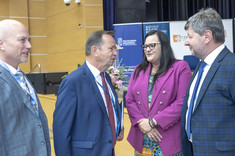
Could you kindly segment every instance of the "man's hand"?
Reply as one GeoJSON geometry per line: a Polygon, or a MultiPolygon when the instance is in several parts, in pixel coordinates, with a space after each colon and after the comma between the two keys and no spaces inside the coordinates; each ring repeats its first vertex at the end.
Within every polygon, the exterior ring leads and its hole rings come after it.
{"type": "Polygon", "coordinates": [[[121,132],[120,132],[116,140],[118,141],[122,141],[124,137],[124,126],[121,132]]]}

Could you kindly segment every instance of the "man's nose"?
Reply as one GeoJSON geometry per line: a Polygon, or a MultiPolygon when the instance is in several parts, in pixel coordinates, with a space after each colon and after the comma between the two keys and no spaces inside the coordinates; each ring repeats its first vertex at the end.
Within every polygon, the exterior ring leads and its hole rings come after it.
{"type": "Polygon", "coordinates": [[[189,46],[189,40],[188,37],[184,43],[185,46],[189,46]]]}

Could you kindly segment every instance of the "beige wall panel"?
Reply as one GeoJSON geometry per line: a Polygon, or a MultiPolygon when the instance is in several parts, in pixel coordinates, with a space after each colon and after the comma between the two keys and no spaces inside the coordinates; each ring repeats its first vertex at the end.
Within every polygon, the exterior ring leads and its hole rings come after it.
{"type": "Polygon", "coordinates": [[[46,36],[46,28],[47,22],[46,24],[47,20],[45,19],[29,19],[30,35],[33,36],[46,36]]]}
{"type": "Polygon", "coordinates": [[[76,8],[81,9],[82,5],[82,3],[78,4],[76,4],[75,5],[74,0],[72,0],[70,5],[68,6],[65,5],[63,0],[46,0],[46,13],[47,17],[53,16],[59,14],[60,14],[68,10],[74,9],[76,8]]]}
{"type": "Polygon", "coordinates": [[[31,60],[30,62],[30,56],[27,63],[22,63],[19,65],[20,69],[26,73],[30,72],[30,64],[31,60]]]}
{"type": "Polygon", "coordinates": [[[29,0],[29,17],[44,17],[46,16],[45,12],[46,6],[45,7],[46,2],[44,1],[37,1],[29,0]]]}
{"type": "Polygon", "coordinates": [[[92,33],[99,30],[103,30],[103,27],[102,29],[100,28],[86,28],[86,40],[87,40],[91,33],[92,33]]]}
{"type": "Polygon", "coordinates": [[[12,16],[17,16],[28,17],[28,4],[27,0],[9,0],[9,15],[12,16]]]}
{"type": "Polygon", "coordinates": [[[34,54],[47,54],[46,43],[47,45],[47,38],[45,37],[31,37],[30,41],[32,46],[31,53],[34,54]]]}
{"type": "Polygon", "coordinates": [[[85,22],[86,26],[103,26],[103,7],[101,6],[86,6],[85,9],[85,22]]]}
{"type": "Polygon", "coordinates": [[[47,41],[47,49],[48,53],[65,53],[69,51],[75,51],[73,50],[79,51],[77,50],[85,49],[85,46],[84,31],[81,30],[83,29],[78,29],[80,30],[72,31],[52,36],[48,36],[47,41]]]}
{"type": "Polygon", "coordinates": [[[85,2],[83,3],[85,4],[103,4],[102,0],[80,0],[85,2]]]}
{"type": "Polygon", "coordinates": [[[6,17],[0,17],[0,20],[9,19],[6,17]]]}
{"type": "MultiPolygon", "coordinates": [[[[9,16],[9,0],[0,0],[0,5],[1,3],[0,8],[0,16],[9,16]]],[[[0,20],[2,20],[1,17],[0,20]]]]}
{"type": "Polygon", "coordinates": [[[29,25],[27,24],[29,24],[29,20],[26,18],[10,18],[10,19],[19,21],[19,22],[23,23],[26,27],[27,28],[29,29],[29,25]]]}
{"type": "MultiPolygon", "coordinates": [[[[47,71],[48,63],[48,55],[32,55],[30,56],[31,58],[31,67],[30,71],[38,64],[40,64],[41,70],[41,72],[47,72],[48,70],[47,71]]],[[[36,67],[33,72],[39,72],[39,68],[37,67],[36,67]]]]}
{"type": "Polygon", "coordinates": [[[84,63],[85,59],[85,53],[82,49],[81,51],[76,51],[64,53],[58,54],[49,54],[48,57],[48,72],[70,72],[76,69],[77,69],[77,65],[80,64],[82,65],[84,63]]]}
{"type": "Polygon", "coordinates": [[[72,9],[65,12],[61,14],[56,15],[51,17],[48,17],[47,22],[47,31],[48,35],[52,35],[60,33],[62,33],[73,30],[77,30],[78,29],[78,25],[81,24],[83,28],[83,9],[81,8],[75,8],[77,9],[72,9]]]}

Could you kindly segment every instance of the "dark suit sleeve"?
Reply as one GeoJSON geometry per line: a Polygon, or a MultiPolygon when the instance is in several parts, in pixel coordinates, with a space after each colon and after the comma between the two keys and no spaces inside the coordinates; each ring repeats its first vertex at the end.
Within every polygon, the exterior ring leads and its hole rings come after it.
{"type": "Polygon", "coordinates": [[[56,106],[53,116],[53,128],[54,142],[55,152],[57,156],[70,156],[71,154],[71,131],[76,109],[76,95],[75,88],[71,79],[67,79],[67,76],[62,82],[59,91],[57,99],[56,106]]]}

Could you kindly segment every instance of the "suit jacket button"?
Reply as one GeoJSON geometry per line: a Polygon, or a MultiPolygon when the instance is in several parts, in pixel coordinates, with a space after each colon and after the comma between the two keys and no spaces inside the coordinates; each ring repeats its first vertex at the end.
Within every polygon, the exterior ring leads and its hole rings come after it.
{"type": "Polygon", "coordinates": [[[141,93],[137,92],[138,95],[141,93]]]}
{"type": "Polygon", "coordinates": [[[139,100],[138,103],[139,104],[141,104],[139,100]]]}
{"type": "Polygon", "coordinates": [[[165,90],[161,93],[165,94],[167,92],[165,90]]]}
{"type": "Polygon", "coordinates": [[[164,102],[160,101],[160,105],[164,104],[162,103],[164,102]]]}
{"type": "Polygon", "coordinates": [[[110,141],[109,139],[108,143],[112,143],[111,139],[110,141]]]}

